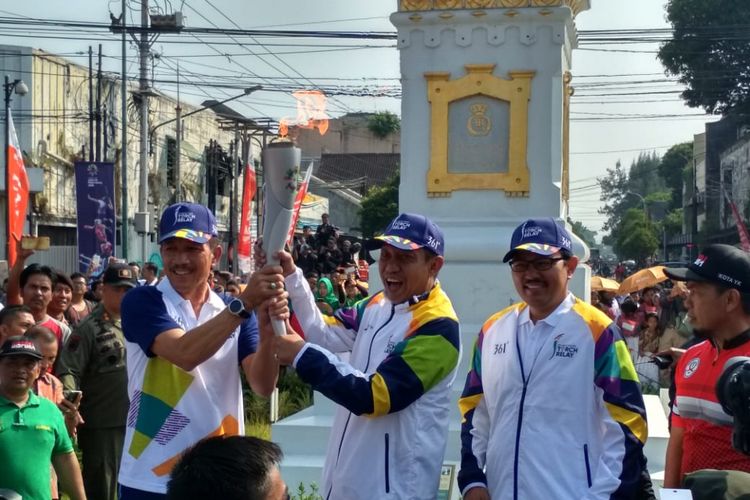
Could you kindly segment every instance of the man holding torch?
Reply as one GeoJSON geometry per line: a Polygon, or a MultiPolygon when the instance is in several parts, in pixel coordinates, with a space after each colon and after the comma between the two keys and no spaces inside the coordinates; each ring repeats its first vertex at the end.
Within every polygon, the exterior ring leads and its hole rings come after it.
{"type": "MultiPolygon", "coordinates": [[[[239,365],[254,392],[266,396],[273,391],[278,373],[272,342],[258,338],[258,324],[252,311],[260,306],[282,321],[288,314],[281,266],[267,267],[254,274],[243,292],[227,304],[208,287],[208,275],[222,254],[214,216],[205,206],[191,203],[177,203],[165,209],[159,227],[159,244],[166,277],[156,286],[135,288],[126,294],[121,305],[122,327],[126,342],[129,398],[130,402],[120,474],[121,500],[164,498],[170,471],[185,450],[203,438],[220,435],[244,435],[244,419],[239,365]]],[[[260,329],[271,328],[266,315],[262,315],[260,329]]]]}
{"type": "MultiPolygon", "coordinates": [[[[380,248],[379,271],[385,289],[327,318],[320,313],[308,284],[288,253],[280,251],[273,256],[279,258],[294,311],[306,336],[307,343],[286,324],[286,335],[276,336],[275,348],[279,363],[294,366],[302,379],[339,405],[332,428],[323,474],[322,489],[324,498],[335,500],[434,498],[438,485],[448,432],[450,392],[460,357],[459,323],[449,298],[441,288],[437,276],[444,263],[444,244],[442,230],[423,215],[403,213],[394,219],[383,234],[370,242],[371,248],[380,248]],[[332,353],[351,352],[349,362],[344,362],[332,353]]],[[[271,334],[261,331],[261,338],[271,334]]]]}

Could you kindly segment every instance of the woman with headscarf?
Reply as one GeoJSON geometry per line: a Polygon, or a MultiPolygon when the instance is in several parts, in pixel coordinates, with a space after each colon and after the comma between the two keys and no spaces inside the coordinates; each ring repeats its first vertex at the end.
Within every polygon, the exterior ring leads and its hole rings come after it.
{"type": "Polygon", "coordinates": [[[340,302],[330,278],[319,278],[317,285],[317,289],[314,294],[316,303],[323,313],[327,315],[332,315],[340,306],[340,302]]]}

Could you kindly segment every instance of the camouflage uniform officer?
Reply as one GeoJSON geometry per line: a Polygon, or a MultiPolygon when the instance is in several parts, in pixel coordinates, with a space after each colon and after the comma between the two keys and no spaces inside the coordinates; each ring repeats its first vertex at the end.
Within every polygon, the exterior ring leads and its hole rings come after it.
{"type": "Polygon", "coordinates": [[[79,410],[84,422],[78,429],[78,443],[83,455],[84,485],[88,499],[117,500],[117,480],[124,439],[128,405],[125,342],[120,323],[120,304],[125,293],[138,284],[131,268],[124,264],[111,264],[103,275],[102,301],[78,326],[64,347],[60,359],[59,376],[66,390],[81,390],[83,394],[79,410]]]}

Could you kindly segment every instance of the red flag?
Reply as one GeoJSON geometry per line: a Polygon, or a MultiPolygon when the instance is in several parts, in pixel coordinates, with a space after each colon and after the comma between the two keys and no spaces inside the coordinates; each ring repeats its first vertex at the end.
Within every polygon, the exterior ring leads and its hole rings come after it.
{"type": "Polygon", "coordinates": [[[312,162],[308,167],[303,182],[300,184],[298,192],[294,202],[294,212],[286,244],[291,248],[293,242],[294,234],[298,221],[303,201],[307,193],[312,171],[312,162]]]}
{"type": "Polygon", "coordinates": [[[239,266],[243,272],[250,272],[252,269],[252,237],[251,233],[252,219],[252,204],[256,191],[257,185],[255,169],[251,163],[247,163],[245,169],[242,205],[239,240],[238,245],[238,254],[239,266]]]}
{"type": "Polygon", "coordinates": [[[724,195],[729,205],[734,217],[738,232],[741,245],[744,251],[750,252],[750,236],[748,235],[748,231],[740,214],[735,204],[729,197],[727,193],[722,189],[724,195]]]}
{"type": "Polygon", "coordinates": [[[11,239],[8,243],[8,265],[12,266],[16,259],[16,247],[15,242],[22,238],[29,196],[29,183],[22,157],[21,150],[9,109],[8,115],[10,135],[10,143],[8,147],[8,170],[10,182],[7,191],[9,210],[7,222],[11,239]]]}

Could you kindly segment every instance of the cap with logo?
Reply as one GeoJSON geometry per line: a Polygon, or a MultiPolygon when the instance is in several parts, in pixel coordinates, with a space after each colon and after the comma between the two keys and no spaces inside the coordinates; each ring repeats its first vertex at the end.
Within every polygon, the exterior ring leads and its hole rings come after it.
{"type": "Polygon", "coordinates": [[[19,356],[24,355],[38,359],[42,359],[42,355],[38,349],[34,341],[28,338],[21,336],[15,336],[7,338],[0,348],[0,357],[15,356],[19,356]]]}
{"type": "Polygon", "coordinates": [[[170,238],[181,238],[202,244],[206,243],[212,238],[218,236],[216,220],[212,212],[205,206],[193,203],[182,202],[174,204],[166,208],[161,217],[159,228],[159,244],[170,238]]]}
{"type": "Polygon", "coordinates": [[[528,251],[539,255],[550,256],[562,250],[572,254],[572,239],[566,228],[555,218],[546,218],[528,219],[515,229],[511,239],[510,249],[505,255],[502,262],[508,262],[516,251],[528,251]]]}
{"type": "Polygon", "coordinates": [[[444,238],[442,230],[433,222],[423,215],[410,213],[402,213],[393,220],[381,235],[375,237],[367,242],[367,249],[376,249],[381,247],[385,244],[404,250],[416,250],[420,248],[424,248],[440,256],[444,256],[444,238]]]}
{"type": "Polygon", "coordinates": [[[115,286],[121,286],[136,287],[138,284],[137,280],[132,270],[129,265],[121,263],[114,263],[109,265],[103,274],[102,281],[105,284],[115,286]]]}
{"type": "Polygon", "coordinates": [[[727,287],[736,289],[744,293],[750,293],[750,256],[742,250],[727,244],[715,244],[706,246],[693,263],[684,268],[665,268],[664,272],[670,279],[678,281],[693,281],[708,282],[727,287]]]}

